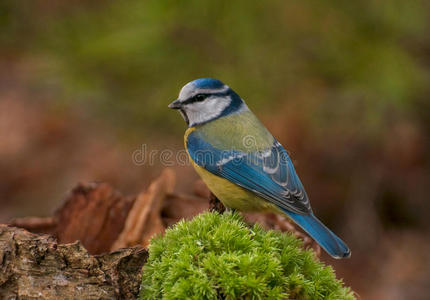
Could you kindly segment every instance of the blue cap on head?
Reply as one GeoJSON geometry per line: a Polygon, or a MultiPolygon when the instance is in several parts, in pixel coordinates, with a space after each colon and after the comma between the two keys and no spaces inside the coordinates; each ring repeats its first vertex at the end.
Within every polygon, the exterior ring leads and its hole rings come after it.
{"type": "Polygon", "coordinates": [[[243,110],[247,110],[247,107],[239,96],[225,84],[219,80],[211,78],[200,78],[186,84],[180,91],[178,99],[169,104],[169,108],[175,109],[179,109],[185,120],[190,127],[203,124],[221,117],[243,110]]]}
{"type": "Polygon", "coordinates": [[[224,83],[219,80],[211,78],[202,78],[192,81],[192,84],[197,87],[203,89],[218,89],[223,87],[224,85],[224,83]]]}

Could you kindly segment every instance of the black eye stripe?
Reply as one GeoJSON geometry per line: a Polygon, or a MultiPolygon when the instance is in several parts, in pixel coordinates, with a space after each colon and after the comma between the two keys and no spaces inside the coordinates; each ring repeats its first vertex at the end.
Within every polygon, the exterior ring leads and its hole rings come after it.
{"type": "Polygon", "coordinates": [[[201,102],[205,100],[207,98],[211,96],[225,96],[228,94],[228,90],[227,92],[219,93],[201,93],[197,94],[190,98],[182,102],[183,106],[184,105],[197,102],[201,102]]]}
{"type": "Polygon", "coordinates": [[[191,103],[204,101],[210,94],[198,94],[184,101],[183,104],[189,104],[191,103]]]}

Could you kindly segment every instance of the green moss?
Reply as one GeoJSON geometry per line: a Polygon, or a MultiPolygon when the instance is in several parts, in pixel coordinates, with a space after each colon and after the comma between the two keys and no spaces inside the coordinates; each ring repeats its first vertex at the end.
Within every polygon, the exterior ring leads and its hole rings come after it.
{"type": "Polygon", "coordinates": [[[149,258],[144,268],[141,288],[140,299],[305,299],[355,299],[351,290],[343,286],[342,282],[336,279],[333,269],[317,260],[312,250],[303,250],[301,241],[292,235],[271,230],[267,231],[256,225],[250,228],[243,222],[240,216],[234,213],[228,213],[221,215],[217,213],[205,213],[196,217],[191,221],[183,221],[167,231],[163,237],[159,236],[153,239],[149,248],[149,258]]]}

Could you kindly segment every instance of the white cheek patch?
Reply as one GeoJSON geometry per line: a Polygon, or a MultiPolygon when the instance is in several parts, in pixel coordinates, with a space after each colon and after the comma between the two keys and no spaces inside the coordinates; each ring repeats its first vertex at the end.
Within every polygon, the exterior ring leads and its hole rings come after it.
{"type": "Polygon", "coordinates": [[[232,101],[230,97],[210,97],[201,102],[195,102],[184,106],[184,109],[189,120],[190,126],[192,126],[206,122],[216,118],[216,117],[220,116],[224,109],[228,107],[232,101]]]}

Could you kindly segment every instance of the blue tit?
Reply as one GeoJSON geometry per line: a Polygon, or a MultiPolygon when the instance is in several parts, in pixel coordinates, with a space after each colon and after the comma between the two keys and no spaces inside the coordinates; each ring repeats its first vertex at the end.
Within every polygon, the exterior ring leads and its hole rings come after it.
{"type": "Polygon", "coordinates": [[[181,89],[178,99],[172,102],[168,107],[180,111],[188,126],[185,135],[185,148],[195,169],[209,188],[220,200],[227,207],[241,211],[253,211],[282,213],[286,215],[302,228],[306,232],[329,254],[335,258],[345,258],[350,257],[351,252],[345,243],[316,218],[311,208],[309,200],[304,188],[285,149],[271,134],[250,110],[243,100],[228,86],[216,79],[202,78],[193,81],[187,84],[181,89]]]}

